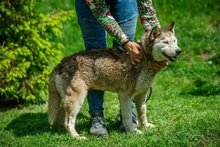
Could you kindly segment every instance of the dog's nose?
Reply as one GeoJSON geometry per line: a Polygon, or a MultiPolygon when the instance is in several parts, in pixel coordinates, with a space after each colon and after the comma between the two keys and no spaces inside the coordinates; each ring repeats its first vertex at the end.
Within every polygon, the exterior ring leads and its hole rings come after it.
{"type": "Polygon", "coordinates": [[[176,49],[176,55],[178,55],[182,52],[179,48],[177,51],[176,49]]]}

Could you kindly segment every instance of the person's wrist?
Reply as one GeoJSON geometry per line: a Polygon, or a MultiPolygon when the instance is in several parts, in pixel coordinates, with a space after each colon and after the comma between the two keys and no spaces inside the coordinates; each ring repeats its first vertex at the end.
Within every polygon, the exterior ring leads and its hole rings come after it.
{"type": "Polygon", "coordinates": [[[125,45],[130,42],[132,41],[130,39],[126,39],[124,42],[123,40],[122,47],[125,48],[125,45]]]}

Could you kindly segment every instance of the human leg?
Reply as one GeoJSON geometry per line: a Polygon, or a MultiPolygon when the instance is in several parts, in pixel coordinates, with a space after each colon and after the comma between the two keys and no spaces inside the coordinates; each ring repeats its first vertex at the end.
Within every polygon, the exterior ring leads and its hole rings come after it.
{"type": "MultiPolygon", "coordinates": [[[[130,40],[134,41],[136,29],[138,14],[137,6],[136,1],[130,0],[124,0],[120,1],[116,0],[114,1],[108,1],[108,2],[110,5],[111,13],[118,23],[119,25],[122,29],[124,33],[128,36],[130,40]]],[[[131,108],[132,106],[132,120],[135,126],[137,125],[137,121],[136,116],[133,111],[135,106],[134,99],[132,102],[131,108]]],[[[123,131],[125,130],[124,125],[121,123],[119,127],[120,130],[123,131]]],[[[119,45],[114,39],[113,42],[113,46],[119,46],[119,45]]],[[[122,118],[120,114],[120,118],[122,121],[122,118]]]]}
{"type": "MultiPolygon", "coordinates": [[[[129,38],[130,39],[133,41],[135,36],[136,28],[138,13],[137,5],[136,1],[132,0],[106,0],[107,4],[111,5],[110,6],[110,10],[111,14],[115,19],[116,20],[123,31],[129,38]]],[[[117,46],[118,44],[114,39],[113,44],[113,46],[117,46]]]]}
{"type": "MultiPolygon", "coordinates": [[[[92,15],[91,11],[84,1],[80,0],[76,0],[76,10],[78,18],[78,22],[80,26],[84,40],[85,46],[87,51],[88,50],[102,48],[106,48],[106,33],[102,26],[97,22],[96,18],[92,15]]],[[[92,118],[91,117],[90,126],[90,133],[94,135],[100,136],[101,135],[108,134],[105,123],[102,122],[104,122],[103,109],[104,95],[104,91],[94,90],[89,90],[87,95],[88,99],[89,107],[89,111],[92,118]]]]}

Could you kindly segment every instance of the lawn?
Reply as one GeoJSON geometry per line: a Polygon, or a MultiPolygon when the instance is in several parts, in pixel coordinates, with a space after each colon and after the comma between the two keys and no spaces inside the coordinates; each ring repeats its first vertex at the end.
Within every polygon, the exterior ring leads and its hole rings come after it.
{"type": "MultiPolygon", "coordinates": [[[[177,1],[173,0],[155,0],[153,2],[162,27],[167,27],[173,20],[176,23],[175,32],[178,39],[178,43],[182,50],[178,63],[170,63],[168,67],[159,72],[153,84],[153,94],[147,104],[147,113],[149,122],[154,124],[156,127],[152,129],[139,128],[143,131],[143,134],[131,134],[118,131],[118,122],[115,118],[119,110],[119,104],[116,93],[106,92],[105,95],[104,111],[110,135],[100,138],[92,136],[88,133],[88,125],[90,117],[88,111],[88,104],[86,101],[80,112],[76,124],[76,128],[80,135],[86,136],[89,140],[83,141],[72,139],[65,129],[57,125],[50,127],[47,121],[47,102],[45,97],[45,103],[36,105],[21,105],[11,108],[0,108],[0,146],[25,146],[30,147],[34,146],[39,147],[52,146],[50,147],[83,146],[135,146],[139,147],[148,146],[200,146],[205,146],[215,147],[220,146],[220,24],[219,26],[220,18],[218,15],[220,8],[217,0],[196,0],[192,1],[188,0],[181,0],[177,1]]],[[[63,52],[63,57],[84,49],[84,45],[81,33],[78,25],[76,16],[74,15],[72,20],[65,23],[62,36],[55,40],[64,44],[65,48],[63,52]]],[[[36,3],[36,10],[46,14],[52,13],[62,9],[67,10],[74,9],[74,1],[66,0],[58,1],[49,0],[36,3]]],[[[137,30],[136,41],[142,35],[143,31],[139,22],[137,30]]],[[[111,46],[111,37],[108,38],[109,46],[111,46]]]]}

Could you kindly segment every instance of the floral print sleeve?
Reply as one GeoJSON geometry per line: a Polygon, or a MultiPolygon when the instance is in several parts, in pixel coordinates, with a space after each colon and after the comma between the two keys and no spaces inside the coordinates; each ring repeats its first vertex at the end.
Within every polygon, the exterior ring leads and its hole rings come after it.
{"type": "Polygon", "coordinates": [[[152,0],[137,0],[138,7],[140,18],[141,23],[143,27],[146,31],[150,30],[156,26],[160,25],[158,20],[156,16],[156,13],[154,9],[152,4],[152,0]]]}
{"type": "Polygon", "coordinates": [[[87,5],[89,6],[93,14],[104,28],[120,45],[122,45],[124,41],[128,39],[128,38],[122,30],[116,21],[111,15],[110,11],[109,11],[106,3],[105,0],[86,0],[87,5]]]}
{"type": "MultiPolygon", "coordinates": [[[[122,30],[114,18],[112,17],[105,0],[86,0],[87,5],[89,6],[93,14],[108,33],[121,45],[125,42],[128,38],[124,32],[122,30]]],[[[154,27],[160,24],[157,18],[156,17],[156,13],[152,5],[152,1],[150,0],[137,0],[138,8],[140,16],[141,23],[145,30],[150,30],[154,27]]]]}

